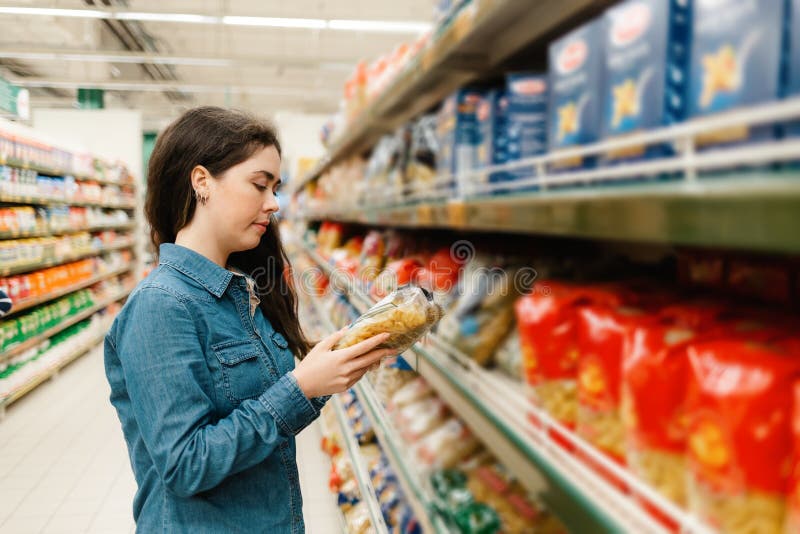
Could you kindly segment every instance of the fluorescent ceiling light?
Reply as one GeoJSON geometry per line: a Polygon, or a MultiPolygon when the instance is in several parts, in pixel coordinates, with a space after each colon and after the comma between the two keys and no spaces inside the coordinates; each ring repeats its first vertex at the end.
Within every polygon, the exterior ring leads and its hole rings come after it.
{"type": "Polygon", "coordinates": [[[431,29],[431,24],[425,22],[335,19],[331,20],[308,18],[267,17],[251,16],[219,16],[188,13],[165,13],[114,11],[20,7],[0,7],[0,14],[12,15],[51,16],[100,19],[203,24],[222,24],[236,26],[269,27],[311,29],[326,29],[352,31],[371,32],[420,33],[431,29]]]}
{"type": "Polygon", "coordinates": [[[101,19],[108,18],[111,14],[103,11],[95,10],[69,9],[16,7],[0,7],[0,14],[23,15],[31,15],[63,17],[92,18],[101,19]]]}
{"type": "Polygon", "coordinates": [[[275,27],[297,28],[320,29],[324,29],[327,24],[325,20],[321,19],[287,18],[261,17],[245,16],[223,16],[222,23],[227,25],[250,26],[275,27]]]}
{"type": "Polygon", "coordinates": [[[336,19],[328,21],[328,28],[336,30],[367,31],[374,32],[423,33],[431,28],[431,24],[418,22],[413,22],[370,20],[341,20],[336,19]]]}
{"type": "Polygon", "coordinates": [[[219,17],[196,14],[166,13],[121,12],[113,13],[113,18],[117,20],[151,21],[185,23],[204,24],[216,24],[220,22],[219,17]]]}

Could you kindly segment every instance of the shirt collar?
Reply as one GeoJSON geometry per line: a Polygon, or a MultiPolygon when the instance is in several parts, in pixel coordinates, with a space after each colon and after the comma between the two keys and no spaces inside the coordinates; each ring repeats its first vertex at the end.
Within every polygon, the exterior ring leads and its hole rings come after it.
{"type": "Polygon", "coordinates": [[[162,243],[159,248],[159,264],[164,264],[172,267],[193,279],[205,287],[215,297],[220,298],[227,288],[233,276],[232,272],[221,267],[201,254],[182,246],[171,243],[162,243]]]}

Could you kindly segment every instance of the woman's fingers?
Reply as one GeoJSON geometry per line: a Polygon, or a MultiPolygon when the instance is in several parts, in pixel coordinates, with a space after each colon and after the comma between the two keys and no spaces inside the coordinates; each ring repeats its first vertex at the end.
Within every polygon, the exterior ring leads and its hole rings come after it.
{"type": "Polygon", "coordinates": [[[396,352],[392,349],[375,349],[353,360],[353,368],[358,372],[366,372],[374,365],[379,364],[382,359],[392,355],[396,352]]]}
{"type": "Polygon", "coordinates": [[[360,356],[374,349],[390,337],[390,333],[382,333],[367,339],[352,346],[342,350],[343,353],[348,359],[360,356]]]}
{"type": "Polygon", "coordinates": [[[345,327],[336,332],[331,334],[318,343],[316,347],[318,347],[324,351],[329,351],[344,335],[348,327],[345,327]]]}

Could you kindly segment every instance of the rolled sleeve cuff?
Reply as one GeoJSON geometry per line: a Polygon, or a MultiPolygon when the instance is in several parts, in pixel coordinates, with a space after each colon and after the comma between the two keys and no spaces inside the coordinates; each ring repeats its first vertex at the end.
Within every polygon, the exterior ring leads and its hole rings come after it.
{"type": "Polygon", "coordinates": [[[328,396],[324,396],[322,397],[318,397],[311,399],[311,404],[315,407],[317,411],[321,411],[321,410],[329,400],[332,397],[328,396]]]}
{"type": "Polygon", "coordinates": [[[314,420],[319,414],[319,409],[305,396],[292,373],[287,373],[265,392],[261,395],[259,399],[277,423],[280,429],[284,431],[287,435],[294,436],[314,420]]]}

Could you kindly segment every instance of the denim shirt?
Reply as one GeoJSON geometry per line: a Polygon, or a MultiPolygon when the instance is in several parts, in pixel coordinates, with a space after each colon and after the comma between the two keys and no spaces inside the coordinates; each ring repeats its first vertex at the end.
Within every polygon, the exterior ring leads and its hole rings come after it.
{"type": "Polygon", "coordinates": [[[105,338],[105,369],[111,388],[110,398],[120,418],[138,488],[132,505],[138,533],[303,533],[304,527],[294,436],[316,418],[328,397],[308,400],[293,377],[294,360],[286,341],[257,308],[252,314],[247,279],[221,267],[199,254],[172,243],[160,246],[160,264],[133,292],[105,338]]]}

